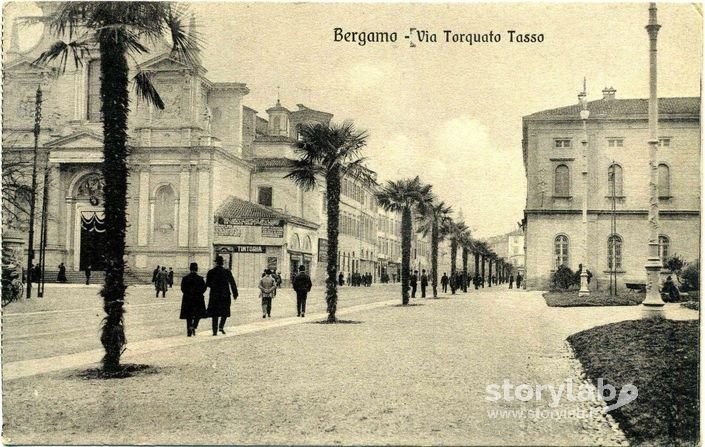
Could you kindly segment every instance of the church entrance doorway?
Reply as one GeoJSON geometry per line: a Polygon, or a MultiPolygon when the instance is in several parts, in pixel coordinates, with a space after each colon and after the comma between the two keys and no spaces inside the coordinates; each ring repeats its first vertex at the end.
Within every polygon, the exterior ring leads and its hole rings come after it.
{"type": "Polygon", "coordinates": [[[105,270],[105,260],[104,256],[106,239],[104,216],[103,212],[91,211],[81,211],[81,218],[80,241],[80,270],[84,270],[90,265],[92,271],[101,271],[105,270]]]}

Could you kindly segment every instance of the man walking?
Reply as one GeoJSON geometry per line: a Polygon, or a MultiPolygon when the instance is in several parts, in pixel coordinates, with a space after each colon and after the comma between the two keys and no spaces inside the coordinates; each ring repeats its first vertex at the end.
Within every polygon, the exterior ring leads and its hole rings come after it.
{"type": "Polygon", "coordinates": [[[424,298],[426,297],[426,289],[428,285],[428,277],[427,277],[425,269],[422,269],[421,282],[421,297],[424,298]]]}
{"type": "Polygon", "coordinates": [[[445,293],[447,293],[448,283],[449,280],[447,275],[445,271],[441,279],[442,292],[445,293]]]}
{"type": "Polygon", "coordinates": [[[294,279],[293,286],[297,296],[297,316],[304,318],[305,314],[307,295],[312,287],[312,283],[310,277],[305,271],[305,266],[299,266],[299,272],[294,279]]]}
{"type": "Polygon", "coordinates": [[[511,273],[509,279],[509,289],[513,289],[514,277],[513,273],[511,273]]]}
{"type": "Polygon", "coordinates": [[[198,270],[198,266],[195,262],[190,264],[190,273],[182,278],[181,285],[181,290],[183,294],[180,312],[180,319],[186,319],[187,333],[187,337],[195,336],[200,319],[206,317],[206,310],[204,296],[206,289],[206,285],[203,277],[197,274],[198,270]]]}
{"type": "Polygon", "coordinates": [[[91,271],[91,267],[93,267],[89,264],[90,265],[87,265],[85,269],[86,285],[89,285],[90,283],[91,271]]]}
{"type": "Polygon", "coordinates": [[[412,290],[411,298],[415,298],[416,290],[417,290],[418,272],[416,269],[410,277],[410,283],[412,290]]]}
{"type": "Polygon", "coordinates": [[[271,317],[272,300],[276,292],[277,285],[275,276],[269,269],[265,269],[259,284],[258,287],[260,291],[261,303],[263,318],[271,317]]]}
{"type": "Polygon", "coordinates": [[[516,285],[517,289],[520,289],[521,287],[521,283],[523,278],[522,277],[520,273],[518,273],[516,279],[516,285]]]}
{"type": "Polygon", "coordinates": [[[169,288],[171,288],[173,287],[174,277],[174,273],[172,267],[169,267],[168,276],[168,282],[169,288]]]}
{"type": "Polygon", "coordinates": [[[212,319],[212,326],[213,336],[216,336],[218,331],[225,334],[224,327],[226,320],[230,315],[231,295],[232,290],[232,297],[235,301],[238,296],[238,292],[236,284],[231,272],[223,267],[224,261],[223,257],[219,255],[215,259],[216,266],[207,273],[206,282],[206,286],[210,288],[208,308],[207,310],[208,314],[212,319]]]}

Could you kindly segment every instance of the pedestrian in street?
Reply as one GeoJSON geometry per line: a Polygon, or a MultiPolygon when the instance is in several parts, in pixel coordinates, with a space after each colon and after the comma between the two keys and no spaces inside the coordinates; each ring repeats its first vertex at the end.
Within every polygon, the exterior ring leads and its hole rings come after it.
{"type": "Polygon", "coordinates": [[[160,271],[161,270],[159,265],[158,264],[154,270],[153,269],[152,283],[156,285],[157,276],[160,271]]]}
{"type": "Polygon", "coordinates": [[[173,267],[169,267],[168,276],[168,282],[169,288],[171,288],[173,287],[174,277],[174,272],[172,268],[173,267]]]}
{"type": "Polygon", "coordinates": [[[215,258],[216,266],[208,271],[206,278],[206,286],[210,288],[207,312],[208,316],[212,318],[212,326],[213,336],[217,335],[218,331],[225,334],[224,327],[226,320],[230,316],[231,294],[232,291],[232,299],[236,300],[238,296],[238,291],[235,281],[231,272],[223,267],[224,261],[223,257],[219,255],[215,258]]]}
{"type": "Polygon", "coordinates": [[[514,275],[512,274],[510,274],[509,281],[509,289],[512,289],[513,287],[514,279],[514,275]]]}
{"type": "Polygon", "coordinates": [[[207,317],[204,296],[206,289],[206,284],[203,277],[197,274],[198,270],[198,264],[194,262],[189,265],[190,273],[183,277],[181,281],[181,290],[183,294],[180,312],[180,319],[186,319],[187,333],[187,337],[195,336],[200,319],[207,317]]]}
{"type": "Polygon", "coordinates": [[[269,269],[265,269],[258,286],[260,293],[261,303],[263,318],[271,317],[272,300],[275,295],[277,286],[276,283],[276,279],[273,274],[269,269]]]}
{"type": "Polygon", "coordinates": [[[305,315],[307,295],[310,291],[312,287],[312,283],[309,275],[305,272],[305,268],[303,265],[299,267],[299,272],[294,279],[293,283],[293,287],[297,295],[297,316],[302,317],[306,316],[305,315]]]}
{"type": "Polygon", "coordinates": [[[62,283],[66,283],[67,281],[66,273],[66,269],[64,264],[62,261],[58,267],[57,282],[62,283]]]}
{"type": "Polygon", "coordinates": [[[457,273],[453,271],[452,270],[449,280],[449,284],[451,289],[451,293],[454,295],[456,291],[457,283],[457,273]]]}
{"type": "Polygon", "coordinates": [[[441,278],[441,282],[442,290],[443,293],[447,293],[448,283],[449,280],[447,275],[446,272],[444,272],[441,278]]]}
{"type": "MultiPolygon", "coordinates": [[[[281,287],[282,280],[280,275],[277,273],[276,268],[271,271],[272,276],[276,282],[276,284],[277,288],[281,287]]],[[[276,290],[275,293],[276,295],[276,290]]]]}
{"type": "Polygon", "coordinates": [[[417,290],[418,272],[417,270],[414,270],[413,274],[409,278],[412,291],[411,296],[411,298],[415,298],[416,290],[417,290]]]}
{"type": "Polygon", "coordinates": [[[422,269],[422,273],[420,281],[421,283],[421,297],[424,298],[426,297],[426,289],[428,285],[428,277],[427,277],[425,269],[422,269]]]}
{"type": "Polygon", "coordinates": [[[516,288],[519,289],[521,288],[521,283],[523,278],[522,277],[520,273],[518,273],[516,277],[516,288]]]}
{"type": "Polygon", "coordinates": [[[340,272],[338,276],[339,287],[340,286],[342,287],[344,284],[344,273],[342,272],[340,272]]]}
{"type": "Polygon", "coordinates": [[[480,281],[480,279],[479,274],[476,273],[473,279],[473,283],[476,290],[479,289],[480,281]]]}
{"type": "Polygon", "coordinates": [[[35,283],[39,284],[41,280],[42,274],[41,268],[39,264],[38,264],[34,266],[32,274],[33,280],[35,283]]]}
{"type": "Polygon", "coordinates": [[[90,285],[91,271],[92,266],[90,264],[85,267],[85,272],[84,270],[86,281],[86,285],[90,285]]]}
{"type": "Polygon", "coordinates": [[[162,267],[160,271],[158,272],[155,284],[156,286],[156,293],[155,297],[158,297],[160,290],[162,293],[162,298],[164,298],[168,288],[168,272],[166,271],[166,267],[162,267]]]}

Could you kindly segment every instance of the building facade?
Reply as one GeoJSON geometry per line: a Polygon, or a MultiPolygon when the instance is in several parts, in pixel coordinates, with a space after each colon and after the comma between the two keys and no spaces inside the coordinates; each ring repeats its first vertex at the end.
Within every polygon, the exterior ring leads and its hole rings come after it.
{"type": "MultiPolygon", "coordinates": [[[[649,201],[648,99],[617,99],[615,89],[604,89],[602,99],[588,102],[586,165],[582,164],[584,132],[578,104],[534,113],[523,118],[523,153],[527,184],[525,216],[526,234],[526,281],[529,288],[547,288],[553,271],[562,264],[576,271],[582,262],[594,275],[590,286],[594,289],[607,288],[611,277],[616,277],[618,289],[631,282],[644,283],[648,246],[647,210],[649,201]],[[587,191],[587,223],[582,222],[583,192],[587,191]],[[582,184],[584,175],[587,179],[587,189],[582,184]]],[[[700,98],[659,98],[659,138],[658,155],[660,228],[660,240],[662,260],[675,253],[690,261],[699,259],[700,209],[700,98]]]]}
{"type": "MultiPolygon", "coordinates": [[[[264,268],[277,268],[286,284],[300,265],[306,266],[318,284],[325,279],[327,236],[325,181],[312,191],[306,191],[284,177],[290,170],[301,125],[311,123],[329,124],[334,115],[298,104],[296,110],[289,110],[279,102],[266,110],[266,119],[243,102],[250,89],[242,82],[211,82],[204,67],[174,59],[167,44],[156,44],[148,58],[138,59],[132,68],[149,72],[166,108],[161,111],[132,95],[129,122],[130,157],[129,164],[127,255],[130,276],[148,282],[155,265],[170,266],[178,273],[187,271],[189,262],[198,262],[202,270],[210,267],[216,254],[222,254],[241,286],[254,288],[264,268]]],[[[5,68],[3,112],[3,163],[14,161],[23,167],[25,187],[18,188],[9,202],[27,204],[30,198],[35,92],[39,84],[43,91],[42,118],[38,160],[37,217],[42,203],[42,180],[44,169],[48,170],[47,275],[53,277],[59,263],[64,263],[69,273],[85,270],[102,271],[104,264],[101,247],[105,239],[101,168],[103,160],[102,123],[100,109],[100,60],[87,57],[79,67],[68,65],[65,73],[32,62],[56,40],[46,32],[36,47],[25,52],[9,51],[5,68]]],[[[384,271],[398,271],[400,261],[399,218],[379,209],[375,197],[375,185],[364,185],[345,177],[341,190],[339,254],[334,261],[347,278],[353,273],[371,273],[377,282],[384,271]]],[[[428,242],[416,237],[413,246],[412,268],[430,265],[428,242]]],[[[3,229],[27,230],[26,210],[4,214],[3,229]]],[[[40,218],[35,219],[35,234],[39,235],[40,218]]],[[[45,1],[43,9],[57,6],[45,1]]],[[[40,241],[35,237],[35,253],[40,241]]]]}

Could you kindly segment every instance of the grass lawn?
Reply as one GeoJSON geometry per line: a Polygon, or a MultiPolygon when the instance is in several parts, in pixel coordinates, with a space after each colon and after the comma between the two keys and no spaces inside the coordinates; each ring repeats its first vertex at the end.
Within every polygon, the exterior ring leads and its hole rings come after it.
{"type": "Polygon", "coordinates": [[[695,445],[698,439],[699,427],[698,370],[699,354],[698,321],[648,320],[632,320],[601,326],[571,335],[568,340],[590,380],[596,385],[599,377],[619,389],[626,384],[634,384],[638,390],[638,399],[610,412],[618,422],[632,445],[695,445]]]}
{"type": "Polygon", "coordinates": [[[588,297],[579,297],[577,291],[551,291],[543,294],[544,299],[549,307],[578,307],[601,306],[632,306],[641,304],[645,297],[643,293],[624,292],[617,296],[611,298],[608,291],[592,291],[588,297]]]}

